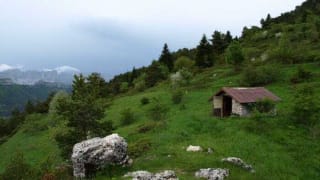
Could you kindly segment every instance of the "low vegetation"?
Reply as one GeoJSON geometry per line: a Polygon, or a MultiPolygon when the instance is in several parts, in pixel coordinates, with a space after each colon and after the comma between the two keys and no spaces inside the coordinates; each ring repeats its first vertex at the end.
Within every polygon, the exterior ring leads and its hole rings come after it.
{"type": "Polygon", "coordinates": [[[182,90],[174,90],[172,93],[172,97],[171,98],[173,103],[176,104],[180,104],[182,102],[184,94],[182,90]]]}
{"type": "Polygon", "coordinates": [[[128,125],[132,124],[135,120],[135,116],[133,111],[129,108],[124,109],[121,113],[121,117],[120,119],[121,125],[125,126],[128,125]]]}
{"type": "Polygon", "coordinates": [[[202,168],[218,167],[231,169],[230,179],[316,179],[320,177],[319,140],[320,136],[319,107],[320,74],[318,45],[317,41],[320,31],[318,2],[308,0],[294,11],[282,15],[276,18],[269,16],[261,21],[262,27],[245,27],[241,38],[233,38],[229,32],[224,33],[215,31],[210,40],[204,35],[196,49],[182,49],[171,53],[166,43],[158,60],[153,61],[150,66],[141,68],[116,76],[108,82],[95,73],[86,77],[81,75],[75,77],[72,93],[68,96],[57,95],[44,103],[45,111],[35,111],[28,107],[25,112],[15,112],[7,123],[1,123],[0,127],[12,127],[2,137],[7,137],[0,146],[0,170],[1,178],[14,179],[17,171],[21,171],[24,176],[47,179],[59,179],[59,173],[66,179],[70,179],[70,174],[65,163],[69,159],[74,143],[96,136],[104,136],[113,132],[118,133],[125,138],[129,146],[129,154],[134,160],[133,166],[126,168],[110,166],[98,172],[96,179],[116,178],[121,179],[125,171],[144,170],[156,172],[168,169],[174,170],[180,179],[193,179],[194,172],[202,168]],[[212,117],[212,102],[208,102],[212,94],[225,86],[264,86],[280,97],[281,101],[276,104],[266,99],[260,101],[252,107],[255,111],[251,116],[242,118],[234,116],[224,119],[212,117]],[[256,173],[251,173],[221,162],[221,158],[237,156],[254,166],[256,173]],[[194,153],[186,152],[186,147],[190,145],[213,148],[213,153],[194,153]],[[12,152],[23,152],[24,156],[14,156],[12,152]],[[45,161],[51,156],[56,158],[51,162],[45,161]],[[42,162],[46,162],[50,167],[44,167],[42,162]],[[304,53],[299,53],[303,47],[304,53]]]}
{"type": "Polygon", "coordinates": [[[281,78],[280,70],[274,65],[263,65],[265,66],[253,67],[255,66],[250,66],[244,69],[243,73],[242,74],[241,84],[244,86],[252,86],[250,87],[259,86],[264,86],[275,82],[279,79],[281,78]]]}

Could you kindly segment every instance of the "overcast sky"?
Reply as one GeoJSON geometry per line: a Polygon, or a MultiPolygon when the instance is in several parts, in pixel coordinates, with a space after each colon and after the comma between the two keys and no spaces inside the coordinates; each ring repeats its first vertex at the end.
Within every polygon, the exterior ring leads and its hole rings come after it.
{"type": "Polygon", "coordinates": [[[292,10],[303,2],[302,0],[206,0],[108,0],[0,0],[0,64],[22,67],[26,69],[40,69],[55,68],[61,66],[71,66],[79,69],[84,72],[91,72],[95,71],[110,75],[129,70],[134,66],[138,67],[149,64],[152,59],[158,58],[164,43],[167,42],[171,50],[186,47],[195,47],[204,33],[210,36],[214,30],[226,31],[230,30],[233,35],[240,35],[243,26],[259,25],[260,19],[270,13],[272,17],[277,16],[284,12],[292,10]]]}

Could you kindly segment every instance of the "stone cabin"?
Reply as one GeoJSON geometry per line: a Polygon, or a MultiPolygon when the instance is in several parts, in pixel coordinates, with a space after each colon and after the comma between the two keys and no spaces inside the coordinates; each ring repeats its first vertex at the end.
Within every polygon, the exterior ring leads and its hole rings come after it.
{"type": "Polygon", "coordinates": [[[213,112],[214,116],[221,117],[227,117],[231,115],[247,116],[250,115],[250,111],[248,107],[248,105],[256,102],[259,100],[264,99],[269,99],[274,101],[278,101],[281,99],[263,87],[255,87],[251,88],[239,87],[224,87],[216,93],[214,94],[212,98],[210,98],[213,102],[213,112]]]}

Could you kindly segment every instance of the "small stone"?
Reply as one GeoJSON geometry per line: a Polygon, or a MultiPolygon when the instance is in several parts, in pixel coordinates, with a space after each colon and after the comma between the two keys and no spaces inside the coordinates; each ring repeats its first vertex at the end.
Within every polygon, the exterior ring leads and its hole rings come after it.
{"type": "Polygon", "coordinates": [[[197,152],[202,151],[202,148],[199,146],[197,146],[189,145],[186,150],[186,151],[191,152],[197,152]]]}
{"type": "Polygon", "coordinates": [[[126,177],[132,177],[132,180],[178,180],[177,176],[176,176],[174,171],[170,170],[165,170],[165,171],[158,173],[156,173],[154,174],[147,171],[140,171],[130,172],[123,176],[126,177]]]}
{"type": "Polygon", "coordinates": [[[276,39],[277,38],[280,38],[282,36],[282,32],[279,32],[275,34],[276,39]]]}

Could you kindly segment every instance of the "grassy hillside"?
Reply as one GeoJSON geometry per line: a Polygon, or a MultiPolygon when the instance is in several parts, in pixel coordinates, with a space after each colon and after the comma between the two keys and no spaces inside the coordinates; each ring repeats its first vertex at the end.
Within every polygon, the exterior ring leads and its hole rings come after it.
{"type": "MultiPolygon", "coordinates": [[[[185,96],[182,103],[178,105],[173,104],[171,100],[171,93],[170,82],[166,81],[153,88],[141,93],[129,93],[107,101],[111,104],[106,110],[105,120],[112,120],[116,126],[116,131],[128,141],[130,153],[134,155],[134,163],[132,167],[123,169],[112,169],[113,175],[118,180],[126,171],[145,170],[153,172],[169,169],[175,170],[180,179],[193,179],[194,172],[201,168],[229,168],[231,172],[229,179],[317,179],[320,175],[320,150],[319,137],[314,137],[307,129],[294,125],[285,115],[290,109],[296,88],[306,84],[312,85],[317,93],[320,89],[320,71],[319,64],[303,64],[304,68],[312,72],[314,76],[309,82],[298,84],[291,84],[290,79],[297,70],[297,65],[282,66],[280,79],[266,87],[280,97],[282,101],[277,105],[278,113],[277,117],[266,117],[256,123],[253,119],[233,117],[221,119],[212,117],[212,105],[208,100],[212,94],[224,86],[238,86],[241,75],[233,73],[232,68],[211,68],[197,74],[193,79],[190,85],[184,88],[185,96]],[[158,121],[152,120],[149,115],[149,110],[154,102],[144,106],[139,102],[144,96],[150,99],[157,98],[165,106],[169,108],[166,120],[158,121]],[[256,173],[252,174],[242,169],[221,162],[221,159],[229,156],[239,157],[255,167],[256,173]],[[126,108],[131,108],[135,116],[135,122],[130,125],[124,126],[120,125],[121,112],[126,108]],[[184,151],[189,144],[215,149],[213,154],[201,153],[191,153],[184,151]]],[[[59,126],[55,118],[49,115],[31,115],[29,119],[12,138],[0,146],[0,173],[4,170],[5,166],[17,150],[24,153],[29,163],[36,167],[49,156],[58,157],[59,151],[52,137],[54,133],[59,126]],[[34,132],[26,130],[30,121],[37,121],[46,126],[43,130],[34,132]]],[[[97,179],[108,179],[107,170],[106,170],[99,173],[97,179]]]]}
{"type": "MultiPolygon", "coordinates": [[[[107,105],[104,121],[112,121],[115,127],[114,133],[118,133],[126,139],[129,144],[129,154],[135,160],[130,168],[109,167],[99,172],[96,179],[109,179],[110,171],[114,179],[120,179],[127,171],[144,170],[155,172],[171,169],[175,171],[180,179],[194,179],[194,173],[201,168],[229,168],[231,173],[228,179],[256,179],[260,180],[279,179],[320,179],[320,125],[319,121],[314,125],[303,125],[293,121],[292,110],[297,98],[296,91],[302,87],[308,87],[315,92],[315,103],[320,106],[320,54],[319,50],[320,46],[320,6],[318,1],[308,0],[294,11],[285,13],[279,17],[263,20],[262,27],[256,27],[244,28],[242,36],[238,39],[240,43],[239,47],[244,53],[244,62],[239,66],[240,71],[236,71],[237,68],[226,65],[225,59],[228,49],[215,57],[215,67],[200,66],[196,68],[190,68],[190,73],[194,73],[189,84],[181,88],[184,96],[181,104],[173,104],[172,99],[173,88],[170,81],[166,76],[170,73],[162,68],[163,64],[156,62],[149,66],[120,75],[109,82],[105,90],[112,96],[104,100],[107,105]],[[242,118],[233,116],[228,118],[218,118],[212,116],[212,103],[208,99],[223,86],[243,86],[244,84],[250,86],[263,85],[282,99],[277,105],[277,116],[248,117],[242,118]],[[239,157],[254,167],[257,173],[252,173],[237,167],[221,162],[221,159],[230,156],[239,157]],[[155,120],[150,115],[150,109],[158,102],[168,110],[166,117],[161,120],[155,120]],[[211,154],[204,152],[195,153],[185,152],[188,145],[200,145],[205,149],[210,148],[215,151],[211,154]],[[123,112],[129,110],[134,114],[134,122],[125,124],[121,121],[123,112]],[[144,105],[140,104],[142,98],[149,98],[151,103],[144,105]],[[248,82],[258,79],[263,81],[252,83],[248,82]],[[135,88],[142,84],[144,88],[135,88]],[[246,79],[242,77],[248,75],[246,79]]],[[[54,159],[54,164],[64,163],[59,154],[59,150],[54,138],[56,134],[65,130],[62,125],[63,121],[55,114],[30,114],[16,133],[0,146],[0,173],[4,172],[5,168],[16,153],[23,152],[28,163],[36,168],[41,168],[41,164],[49,158],[54,159]]],[[[183,49],[171,54],[176,58],[186,56],[193,61],[199,52],[199,46],[194,49],[183,49]]],[[[303,120],[320,112],[314,111],[299,120],[303,120]]],[[[213,49],[215,44],[208,44],[213,49]]],[[[305,103],[301,101],[303,109],[305,103]]]]}
{"type": "Polygon", "coordinates": [[[253,61],[273,61],[287,63],[285,64],[291,63],[312,62],[319,61],[320,57],[320,54],[318,50],[320,47],[319,39],[320,41],[320,10],[319,1],[307,0],[302,5],[298,6],[293,11],[284,13],[278,17],[274,17],[268,20],[266,18],[264,24],[261,28],[256,26],[252,27],[245,27],[242,33],[241,42],[245,50],[247,59],[253,61]]]}

